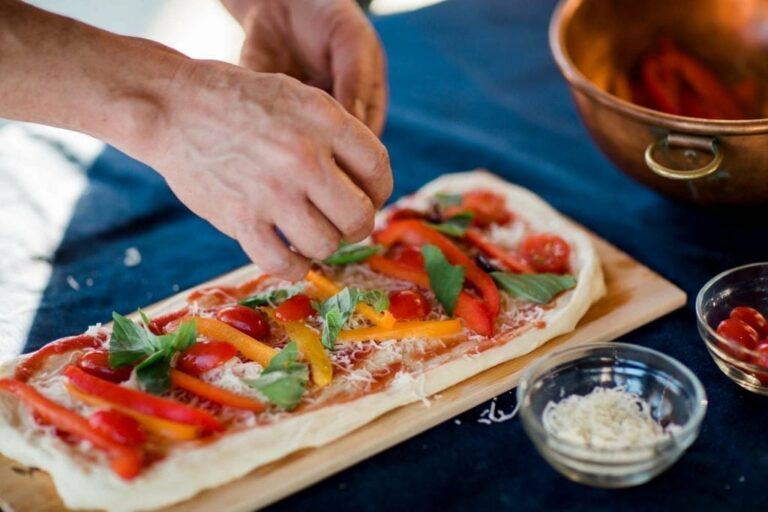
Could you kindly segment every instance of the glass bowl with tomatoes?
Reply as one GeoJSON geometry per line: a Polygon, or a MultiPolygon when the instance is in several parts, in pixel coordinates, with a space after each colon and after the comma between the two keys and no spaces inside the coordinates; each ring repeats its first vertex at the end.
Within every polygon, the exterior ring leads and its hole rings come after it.
{"type": "Polygon", "coordinates": [[[718,366],[731,380],[749,391],[768,396],[768,322],[765,315],[768,315],[768,261],[741,266],[724,272],[711,279],[699,292],[696,302],[696,309],[698,328],[709,352],[718,366]]]}

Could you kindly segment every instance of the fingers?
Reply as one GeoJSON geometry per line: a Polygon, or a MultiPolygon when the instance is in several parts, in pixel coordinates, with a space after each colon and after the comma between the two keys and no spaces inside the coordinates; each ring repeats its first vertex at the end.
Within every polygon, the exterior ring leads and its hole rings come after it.
{"type": "Polygon", "coordinates": [[[362,240],[370,234],[374,226],[375,209],[369,197],[340,169],[336,165],[330,157],[324,164],[323,174],[324,178],[315,186],[310,187],[308,191],[308,197],[323,213],[328,220],[332,222],[347,242],[357,242],[362,240]]]}
{"type": "Polygon", "coordinates": [[[381,208],[392,193],[393,181],[388,152],[378,138],[370,131],[355,121],[350,119],[345,125],[344,129],[333,142],[334,155],[338,164],[349,176],[368,196],[376,209],[381,208]]]}
{"type": "Polygon", "coordinates": [[[242,248],[251,259],[264,272],[277,277],[292,281],[301,280],[306,274],[310,265],[309,260],[289,249],[276,233],[273,225],[261,222],[253,224],[242,224],[238,229],[237,238],[242,248]]]}
{"type": "Polygon", "coordinates": [[[337,249],[341,240],[341,234],[331,222],[311,203],[306,198],[282,205],[273,214],[275,223],[291,243],[303,256],[321,260],[333,254],[337,249]]]}
{"type": "Polygon", "coordinates": [[[387,100],[388,94],[386,76],[386,59],[383,52],[379,52],[378,61],[376,65],[379,69],[371,86],[371,95],[367,106],[366,123],[374,134],[380,137],[384,129],[387,107],[387,100]]]}

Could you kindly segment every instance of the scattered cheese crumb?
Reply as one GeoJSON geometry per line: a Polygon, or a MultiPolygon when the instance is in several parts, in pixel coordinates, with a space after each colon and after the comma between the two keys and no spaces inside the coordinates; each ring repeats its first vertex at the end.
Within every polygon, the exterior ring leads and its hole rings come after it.
{"type": "Polygon", "coordinates": [[[70,288],[71,288],[76,291],[80,290],[80,286],[78,282],[71,274],[66,277],[66,281],[70,288]]]}
{"type": "Polygon", "coordinates": [[[477,421],[482,424],[489,425],[496,423],[503,423],[515,417],[519,408],[519,404],[515,406],[513,410],[509,413],[505,413],[501,410],[497,409],[496,398],[491,401],[489,408],[482,411],[480,417],[477,421]]]}
{"type": "Polygon", "coordinates": [[[173,284],[172,287],[172,291],[174,292],[178,292],[180,290],[180,286],[177,284],[173,284]]]}
{"type": "Polygon", "coordinates": [[[678,426],[671,425],[665,429],[651,416],[651,407],[646,401],[636,394],[627,391],[620,387],[610,388],[597,387],[586,395],[571,395],[556,403],[551,401],[546,406],[542,415],[543,425],[547,432],[563,440],[588,447],[622,449],[648,445],[670,435],[678,426]]]}
{"type": "Polygon", "coordinates": [[[86,286],[91,287],[93,286],[94,282],[93,278],[89,278],[91,277],[87,278],[86,277],[85,282],[86,286]]]}
{"type": "Polygon", "coordinates": [[[457,419],[454,420],[454,422],[456,425],[460,425],[462,424],[461,420],[457,418],[457,419]]]}
{"type": "Polygon", "coordinates": [[[126,249],[123,262],[126,267],[135,267],[141,264],[142,258],[141,254],[136,247],[130,247],[126,249]]]}

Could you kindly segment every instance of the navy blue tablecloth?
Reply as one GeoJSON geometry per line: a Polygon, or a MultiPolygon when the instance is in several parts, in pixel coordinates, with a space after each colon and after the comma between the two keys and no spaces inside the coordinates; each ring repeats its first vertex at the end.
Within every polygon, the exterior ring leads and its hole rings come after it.
{"type": "MultiPolygon", "coordinates": [[[[763,226],[766,210],[721,209],[703,210],[674,203],[643,188],[620,173],[598,152],[578,119],[564,83],[551,60],[547,43],[547,25],[553,1],[455,0],[426,10],[376,20],[390,64],[391,108],[384,139],[391,153],[396,185],[394,198],[410,192],[442,173],[483,166],[538,193],[558,208],[682,287],[689,295],[688,307],[627,335],[623,339],[667,352],[695,370],[707,389],[711,404],[700,437],[680,462],[653,482],[635,489],[612,491],[590,489],[562,479],[537,454],[516,420],[489,426],[477,422],[487,403],[274,505],[275,510],[392,510],[396,509],[611,510],[753,510],[766,509],[764,485],[768,480],[768,400],[742,390],[717,371],[696,332],[692,303],[698,289],[713,274],[739,264],[765,259],[768,243],[763,226]]],[[[29,336],[28,349],[108,318],[113,310],[127,312],[247,263],[237,245],[188,212],[172,195],[158,175],[115,150],[107,148],[89,170],[90,188],[78,203],[74,217],[54,261],[54,272],[29,336]],[[142,264],[128,269],[122,264],[123,255],[130,246],[142,253],[142,264]],[[76,291],[67,286],[67,276],[92,280],[93,285],[76,291]]],[[[515,403],[508,392],[496,401],[507,412],[515,403]]]]}

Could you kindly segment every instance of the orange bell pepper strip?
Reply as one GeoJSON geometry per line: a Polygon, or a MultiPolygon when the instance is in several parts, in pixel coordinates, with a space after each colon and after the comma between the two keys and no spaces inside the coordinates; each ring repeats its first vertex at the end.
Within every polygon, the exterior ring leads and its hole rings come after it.
{"type": "Polygon", "coordinates": [[[283,325],[289,337],[296,342],[299,350],[308,361],[310,365],[312,380],[319,387],[324,387],[331,383],[333,376],[333,367],[329,356],[322,344],[319,334],[300,322],[286,322],[283,325]]]}
{"type": "Polygon", "coordinates": [[[464,266],[467,280],[478,289],[490,312],[495,317],[500,312],[501,298],[495,283],[491,277],[481,269],[449,239],[420,220],[407,219],[393,222],[381,231],[375,234],[375,239],[380,243],[387,246],[400,242],[411,245],[420,246],[427,244],[432,244],[438,247],[451,264],[464,266]]]}
{"type": "Polygon", "coordinates": [[[85,393],[143,414],[198,427],[207,432],[219,432],[225,429],[213,415],[205,411],[170,399],[164,398],[122,386],[99,378],[89,374],[77,367],[71,365],[66,367],[63,373],[76,388],[85,393]]]}
{"type": "Polygon", "coordinates": [[[235,328],[217,319],[209,318],[195,317],[198,334],[203,335],[213,340],[222,341],[228,343],[237,348],[240,353],[248,359],[259,363],[262,367],[266,368],[272,358],[278,351],[235,328]]]}
{"type": "Polygon", "coordinates": [[[348,330],[342,330],[337,340],[338,342],[380,341],[390,339],[400,339],[414,337],[439,338],[453,336],[462,332],[462,324],[460,320],[456,319],[451,320],[421,321],[398,322],[393,327],[385,328],[379,326],[348,330]]]}
{"type": "MultiPolygon", "coordinates": [[[[367,303],[358,303],[356,307],[356,312],[362,315],[377,326],[390,327],[397,321],[394,317],[388,310],[379,313],[367,303]]],[[[339,292],[340,288],[330,280],[314,271],[310,270],[306,275],[305,279],[312,283],[318,291],[322,299],[328,298],[339,292]]]]}
{"type": "Polygon", "coordinates": [[[500,261],[507,270],[518,273],[533,273],[531,266],[522,258],[518,257],[510,251],[506,250],[491,242],[483,236],[481,232],[472,228],[468,228],[465,233],[465,239],[487,255],[500,261]]]}
{"type": "Polygon", "coordinates": [[[94,429],[85,418],[45,397],[32,387],[15,379],[0,379],[0,391],[14,395],[22,402],[31,409],[44,421],[65,432],[91,443],[94,447],[107,453],[112,469],[123,479],[130,480],[137,476],[141,471],[143,459],[143,453],[140,447],[128,447],[117,442],[108,436],[94,429]]]}
{"type": "Polygon", "coordinates": [[[177,387],[201,397],[221,405],[254,412],[260,412],[265,409],[265,405],[259,401],[233,393],[221,388],[212,385],[202,380],[177,370],[171,370],[170,375],[172,384],[177,387]]]}
{"type": "Polygon", "coordinates": [[[201,437],[201,429],[195,426],[171,421],[140,413],[132,409],[125,407],[118,403],[113,403],[103,399],[87,394],[72,384],[68,384],[67,388],[70,394],[77,399],[89,405],[97,407],[112,408],[134,418],[141,424],[143,428],[152,433],[171,441],[186,441],[195,439],[201,437]]]}

